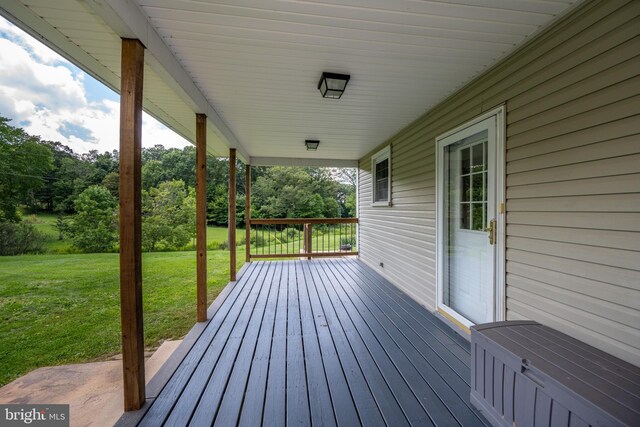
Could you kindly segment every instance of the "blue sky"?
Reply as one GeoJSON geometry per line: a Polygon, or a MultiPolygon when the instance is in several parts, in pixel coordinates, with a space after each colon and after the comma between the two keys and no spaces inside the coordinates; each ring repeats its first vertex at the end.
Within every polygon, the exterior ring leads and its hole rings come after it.
{"type": "MultiPolygon", "coordinates": [[[[119,95],[5,19],[0,16],[0,115],[12,119],[11,125],[23,127],[30,134],[39,135],[42,139],[58,141],[72,148],[75,152],[82,153],[95,149],[101,152],[117,149],[119,144],[119,95]]],[[[186,140],[144,112],[142,146],[162,144],[166,147],[183,147],[189,144],[186,140]]]]}

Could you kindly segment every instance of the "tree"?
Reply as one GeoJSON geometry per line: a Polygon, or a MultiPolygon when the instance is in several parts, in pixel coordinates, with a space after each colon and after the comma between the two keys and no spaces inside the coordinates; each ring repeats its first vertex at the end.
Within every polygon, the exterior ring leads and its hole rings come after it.
{"type": "Polygon", "coordinates": [[[356,201],[355,192],[349,194],[346,198],[345,203],[345,212],[344,217],[355,217],[356,215],[356,201]]]}
{"type": "Polygon", "coordinates": [[[109,190],[112,195],[116,198],[120,197],[119,196],[119,173],[115,171],[107,173],[102,181],[102,185],[109,190]]]}
{"type": "Polygon", "coordinates": [[[142,197],[142,241],[143,249],[147,251],[153,251],[157,249],[172,250],[184,247],[196,235],[195,220],[196,211],[195,204],[195,189],[186,187],[182,180],[162,182],[157,188],[152,188],[148,191],[143,190],[142,197]]]}
{"type": "Polygon", "coordinates": [[[19,203],[23,203],[33,196],[34,191],[44,187],[46,175],[52,167],[52,157],[51,150],[40,142],[39,138],[28,134],[24,130],[9,125],[9,119],[0,116],[0,222],[17,222],[21,219],[18,210],[19,203]]]}
{"type": "Polygon", "coordinates": [[[66,231],[72,241],[74,246],[86,252],[104,252],[112,250],[118,240],[117,219],[116,213],[117,201],[105,186],[94,185],[81,192],[75,202],[76,214],[71,217],[67,223],[66,231]]]}
{"type": "Polygon", "coordinates": [[[60,184],[60,176],[63,166],[63,162],[74,158],[74,154],[72,149],[58,142],[50,141],[43,141],[42,144],[49,147],[52,153],[53,161],[52,167],[45,177],[45,182],[44,187],[36,191],[35,196],[40,206],[40,208],[50,212],[56,210],[58,201],[66,199],[67,196],[60,197],[58,193],[59,189],[63,187],[60,184]]]}
{"type": "Polygon", "coordinates": [[[167,175],[164,169],[163,170],[162,162],[158,160],[150,160],[145,163],[142,166],[141,174],[142,178],[142,188],[146,190],[156,187],[165,180],[167,175]]]}
{"type": "Polygon", "coordinates": [[[255,181],[253,186],[252,205],[256,208],[252,211],[256,218],[307,218],[314,217],[323,218],[347,216],[348,211],[345,206],[348,195],[356,191],[349,184],[341,183],[336,181],[331,171],[323,168],[270,167],[261,173],[255,181]]]}

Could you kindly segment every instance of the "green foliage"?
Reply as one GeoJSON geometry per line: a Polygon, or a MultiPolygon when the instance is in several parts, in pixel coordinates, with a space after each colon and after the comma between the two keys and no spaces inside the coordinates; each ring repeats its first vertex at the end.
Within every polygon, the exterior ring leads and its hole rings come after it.
{"type": "Polygon", "coordinates": [[[70,218],[63,229],[70,237],[74,246],[85,252],[106,252],[112,250],[118,239],[118,234],[116,216],[117,201],[109,191],[103,186],[96,185],[88,188],[79,195],[75,202],[75,209],[77,213],[70,218]]]}
{"type": "Polygon", "coordinates": [[[340,245],[349,245],[354,246],[356,243],[356,238],[351,236],[344,236],[340,238],[340,245]]]}
{"type": "Polygon", "coordinates": [[[33,224],[27,221],[24,221],[20,223],[0,222],[0,256],[40,253],[43,252],[44,236],[36,230],[33,224]]]}
{"type": "Polygon", "coordinates": [[[327,197],[324,201],[324,210],[323,215],[327,218],[337,218],[341,217],[341,211],[340,206],[335,198],[327,197]]]}
{"type": "Polygon", "coordinates": [[[208,187],[207,220],[208,224],[222,226],[227,226],[228,210],[228,192],[226,187],[221,184],[208,187]]]}
{"type": "Polygon", "coordinates": [[[257,218],[331,218],[348,216],[350,212],[346,205],[349,195],[355,193],[355,186],[337,181],[336,178],[338,171],[320,168],[280,167],[262,168],[261,173],[256,179],[252,187],[252,214],[257,218]]]}
{"type": "Polygon", "coordinates": [[[110,172],[105,175],[102,181],[102,185],[109,190],[109,191],[115,198],[119,198],[119,172],[110,172]]]}
{"type": "Polygon", "coordinates": [[[161,161],[157,160],[150,160],[142,165],[142,188],[146,190],[156,187],[162,182],[166,179],[166,173],[163,169],[161,161]]]}
{"type": "Polygon", "coordinates": [[[347,196],[346,195],[344,207],[345,205],[345,216],[348,217],[355,217],[356,215],[356,197],[355,192],[351,192],[347,196]]]}
{"type": "Polygon", "coordinates": [[[52,153],[48,147],[40,143],[39,138],[28,134],[23,130],[9,125],[9,119],[0,116],[0,222],[18,222],[20,218],[18,207],[21,203],[31,203],[35,191],[44,187],[45,181],[44,177],[52,166],[52,153]]]}
{"type": "MultiPolygon", "coordinates": [[[[0,119],[0,166],[10,163],[15,170],[0,169],[0,221],[19,221],[18,206],[23,203],[34,212],[44,212],[72,215],[76,213],[76,201],[81,193],[92,186],[99,185],[105,188],[117,199],[119,190],[119,156],[117,151],[100,153],[96,150],[80,155],[58,142],[42,141],[8,125],[8,119],[0,119]],[[26,154],[21,157],[13,155],[19,146],[26,154]]],[[[253,185],[252,210],[254,217],[343,217],[355,214],[355,170],[289,167],[252,167],[251,172],[253,185]]],[[[161,145],[142,149],[142,177],[143,189],[150,193],[164,182],[183,180],[185,187],[195,187],[195,148],[190,146],[183,149],[165,148],[161,145]]],[[[229,159],[207,156],[207,218],[210,225],[226,226],[228,222],[228,195],[229,159]]],[[[188,233],[183,229],[176,229],[177,236],[172,243],[165,238],[168,228],[165,221],[154,218],[148,221],[148,247],[170,249],[187,240],[188,233]]],[[[236,222],[239,227],[244,227],[245,196],[245,166],[238,161],[236,181],[236,222]]],[[[70,247],[64,243],[58,249],[65,252],[70,247]]]]}
{"type": "Polygon", "coordinates": [[[185,247],[195,235],[195,190],[191,188],[186,189],[183,181],[170,181],[161,183],[158,188],[152,188],[148,191],[143,190],[142,197],[142,241],[143,249],[147,251],[162,250],[173,250],[185,247]]]}

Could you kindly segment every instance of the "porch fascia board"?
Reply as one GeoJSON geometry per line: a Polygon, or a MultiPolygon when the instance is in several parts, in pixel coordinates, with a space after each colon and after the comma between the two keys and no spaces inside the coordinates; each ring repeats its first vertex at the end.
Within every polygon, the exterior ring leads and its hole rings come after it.
{"type": "Polygon", "coordinates": [[[212,125],[210,129],[230,148],[235,148],[244,163],[250,158],[249,154],[193,81],[139,8],[133,2],[117,0],[90,0],[86,2],[92,10],[104,20],[108,26],[121,37],[139,39],[146,48],[147,58],[146,62],[175,93],[196,113],[205,114],[212,125]]]}
{"type": "Polygon", "coordinates": [[[250,162],[251,166],[298,166],[321,167],[358,168],[358,160],[340,159],[327,159],[305,158],[294,158],[272,157],[251,157],[250,162]]]}

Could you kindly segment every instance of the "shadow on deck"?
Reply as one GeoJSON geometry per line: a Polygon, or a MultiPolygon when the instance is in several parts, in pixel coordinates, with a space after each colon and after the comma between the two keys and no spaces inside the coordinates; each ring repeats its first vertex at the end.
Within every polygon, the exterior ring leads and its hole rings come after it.
{"type": "Polygon", "coordinates": [[[210,308],[209,321],[197,325],[185,341],[185,349],[168,362],[150,384],[147,402],[141,410],[124,414],[118,425],[158,426],[162,425],[227,426],[285,425],[348,426],[458,425],[471,426],[488,424],[470,404],[469,343],[434,316],[371,269],[355,259],[325,259],[309,261],[252,262],[238,281],[230,284],[210,308]]]}

